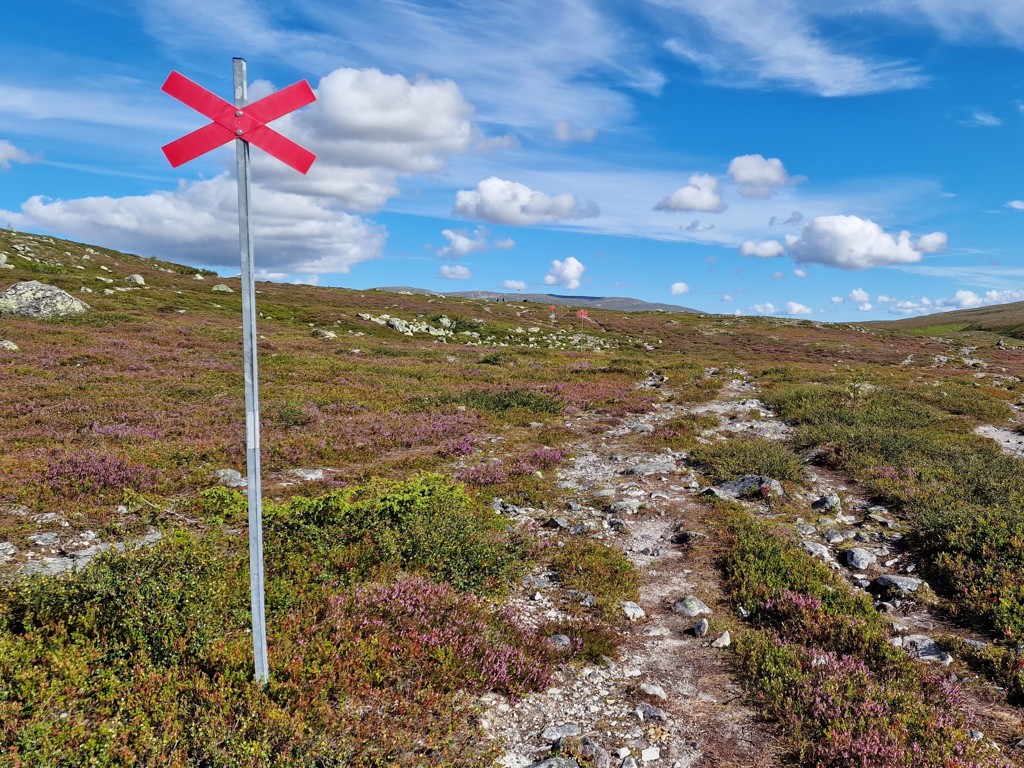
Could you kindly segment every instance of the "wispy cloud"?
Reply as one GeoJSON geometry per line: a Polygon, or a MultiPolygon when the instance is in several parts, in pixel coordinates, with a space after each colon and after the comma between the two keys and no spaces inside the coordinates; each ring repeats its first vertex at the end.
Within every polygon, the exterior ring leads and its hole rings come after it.
{"type": "Polygon", "coordinates": [[[927,80],[918,68],[904,61],[888,59],[842,49],[831,41],[818,29],[813,13],[822,5],[798,0],[777,0],[767,3],[756,0],[646,0],[662,10],[662,22],[671,35],[664,45],[668,51],[700,68],[714,81],[732,87],[779,87],[814,93],[823,96],[847,96],[903,90],[920,86],[927,80]]]}
{"type": "Polygon", "coordinates": [[[977,110],[973,110],[968,118],[961,120],[961,124],[973,127],[996,127],[1003,125],[1003,120],[987,112],[977,110]]]}
{"type": "Polygon", "coordinates": [[[1024,267],[1002,267],[982,265],[940,265],[922,264],[918,265],[897,267],[902,271],[918,275],[948,279],[970,286],[995,290],[1005,290],[1011,284],[1015,287],[1024,288],[1024,267]]]}
{"type": "Polygon", "coordinates": [[[622,125],[634,116],[629,91],[657,94],[667,80],[653,64],[647,38],[592,0],[526,0],[485,3],[463,0],[438,3],[425,0],[351,0],[340,14],[336,3],[325,0],[301,0],[297,3],[312,26],[334,36],[336,50],[344,50],[348,64],[369,65],[383,61],[409,76],[419,73],[455,78],[478,109],[480,121],[541,129],[547,134],[558,120],[596,130],[622,125]]]}

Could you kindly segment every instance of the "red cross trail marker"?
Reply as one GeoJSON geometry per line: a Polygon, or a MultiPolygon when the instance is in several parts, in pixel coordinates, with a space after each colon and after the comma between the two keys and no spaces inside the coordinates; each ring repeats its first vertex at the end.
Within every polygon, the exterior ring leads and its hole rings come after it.
{"type": "Polygon", "coordinates": [[[314,101],[316,97],[307,82],[302,81],[247,105],[246,62],[237,57],[233,61],[234,106],[173,70],[161,89],[214,122],[162,147],[171,167],[176,167],[235,139],[238,187],[246,415],[246,443],[249,523],[250,579],[255,680],[263,684],[268,680],[263,564],[262,509],[256,320],[252,235],[250,225],[250,205],[251,189],[249,143],[254,144],[304,175],[315,160],[315,155],[272,129],[265,124],[314,101]]]}
{"type": "Polygon", "coordinates": [[[170,163],[175,168],[234,139],[240,139],[255,145],[304,175],[315,160],[315,155],[267,126],[266,124],[292,111],[312,103],[317,99],[306,80],[298,82],[247,106],[237,107],[222,99],[179,73],[172,71],[161,89],[214,122],[164,146],[162,150],[170,163]]]}

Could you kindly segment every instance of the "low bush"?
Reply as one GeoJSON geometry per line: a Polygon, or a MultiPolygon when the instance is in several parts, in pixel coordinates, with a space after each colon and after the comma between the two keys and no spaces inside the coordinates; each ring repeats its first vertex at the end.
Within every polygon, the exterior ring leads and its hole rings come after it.
{"type": "MultiPolygon", "coordinates": [[[[267,618],[271,682],[264,688],[252,682],[246,554],[242,538],[213,533],[200,537],[179,534],[149,549],[99,555],[85,569],[62,576],[21,579],[0,584],[0,760],[4,765],[131,768],[143,765],[232,767],[307,766],[378,768],[397,765],[489,767],[496,756],[471,723],[471,694],[492,691],[515,697],[548,684],[555,656],[546,639],[475,593],[501,593],[525,569],[526,549],[498,515],[478,505],[460,486],[435,475],[421,475],[402,483],[373,482],[313,499],[297,498],[284,505],[266,504],[267,618]]],[[[209,518],[237,516],[243,498],[236,491],[213,489],[199,502],[209,518]]]]}
{"type": "Polygon", "coordinates": [[[975,768],[1008,768],[1011,764],[989,743],[969,739],[970,720],[962,709],[962,697],[955,685],[917,665],[905,652],[890,645],[881,619],[863,595],[855,595],[829,569],[799,550],[792,541],[737,510],[727,515],[731,542],[722,564],[734,597],[749,608],[754,628],[737,636],[736,664],[749,691],[784,726],[800,764],[827,767],[916,768],[920,766],[971,766],[975,768]]]}
{"type": "Polygon", "coordinates": [[[758,474],[780,480],[798,481],[802,476],[802,463],[789,447],[781,443],[756,438],[750,439],[738,438],[695,447],[690,456],[701,468],[713,483],[720,483],[747,474],[758,474]]]}
{"type": "Polygon", "coordinates": [[[86,449],[52,455],[32,479],[43,494],[89,503],[118,498],[125,489],[140,492],[154,488],[159,478],[156,470],[118,454],[86,449]]]}
{"type": "MultiPolygon", "coordinates": [[[[1024,639],[1024,527],[1018,511],[1024,502],[1024,474],[1020,460],[1002,453],[996,445],[973,434],[969,423],[940,409],[930,388],[924,393],[889,387],[852,392],[842,384],[805,384],[789,382],[772,386],[765,396],[769,405],[797,426],[800,443],[823,446],[823,458],[835,467],[854,473],[875,497],[905,512],[915,527],[908,539],[927,577],[943,593],[953,598],[953,612],[1010,638],[1024,639]]],[[[1002,409],[1002,402],[991,396],[974,410],[979,413],[1002,409]]],[[[961,400],[977,390],[971,387],[960,387],[961,400]]],[[[967,411],[964,403],[952,410],[967,411]]]]}
{"type": "Polygon", "coordinates": [[[439,475],[421,474],[399,483],[378,482],[335,491],[316,499],[297,497],[285,505],[267,507],[266,535],[276,546],[267,545],[268,566],[285,571],[307,564],[318,571],[322,580],[359,581],[384,571],[420,572],[438,581],[445,581],[459,589],[490,594],[503,592],[525,569],[526,541],[509,530],[506,519],[475,502],[462,487],[439,475]]]}
{"type": "Polygon", "coordinates": [[[621,615],[618,602],[626,600],[634,601],[638,599],[639,577],[633,566],[620,550],[589,539],[572,538],[565,541],[564,546],[552,549],[551,563],[566,588],[595,596],[597,608],[606,616],[621,615]]]}

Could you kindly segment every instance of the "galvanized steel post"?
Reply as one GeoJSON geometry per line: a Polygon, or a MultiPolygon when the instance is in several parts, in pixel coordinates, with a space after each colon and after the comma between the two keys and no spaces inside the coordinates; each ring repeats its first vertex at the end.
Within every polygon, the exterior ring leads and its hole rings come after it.
{"type": "MultiPolygon", "coordinates": [[[[243,345],[246,417],[246,448],[248,491],[251,608],[255,680],[265,684],[268,679],[268,662],[265,614],[262,524],[261,471],[256,321],[252,234],[250,227],[250,155],[249,144],[237,130],[236,146],[243,325],[243,345]]],[[[240,117],[247,102],[246,61],[240,58],[233,58],[234,105],[239,111],[235,114],[240,117]]]]}

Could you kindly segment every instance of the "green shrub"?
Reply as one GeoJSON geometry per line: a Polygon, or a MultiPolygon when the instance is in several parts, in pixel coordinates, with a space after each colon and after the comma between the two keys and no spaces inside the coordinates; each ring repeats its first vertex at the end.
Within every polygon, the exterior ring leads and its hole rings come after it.
{"type": "Polygon", "coordinates": [[[472,499],[463,488],[440,475],[422,474],[400,483],[378,482],[337,491],[316,499],[297,497],[285,505],[268,507],[266,512],[268,544],[267,551],[276,568],[284,568],[287,561],[311,560],[324,577],[360,581],[381,569],[420,572],[461,589],[482,593],[500,593],[524,571],[526,543],[508,530],[506,519],[472,499]]]}
{"type": "Polygon", "coordinates": [[[619,602],[625,600],[635,601],[638,597],[639,579],[637,572],[623,553],[617,548],[608,546],[593,540],[575,538],[564,541],[564,546],[554,551],[551,562],[565,588],[594,595],[598,609],[607,616],[620,615],[619,602]]]}
{"type": "Polygon", "coordinates": [[[438,409],[448,405],[460,405],[497,416],[505,416],[514,411],[536,414],[557,414],[562,412],[564,406],[560,397],[529,388],[508,388],[499,390],[473,389],[459,393],[452,393],[431,397],[417,398],[412,401],[413,407],[422,410],[438,409]]]}
{"type": "Polygon", "coordinates": [[[39,631],[90,640],[103,648],[106,659],[138,657],[155,666],[165,666],[184,658],[200,658],[210,643],[223,634],[232,608],[244,594],[244,583],[227,561],[213,539],[191,539],[183,535],[150,547],[119,553],[115,549],[94,558],[87,567],[59,578],[33,577],[0,584],[0,632],[18,635],[39,631]]]}
{"type": "Polygon", "coordinates": [[[792,450],[783,444],[762,439],[737,438],[699,446],[692,451],[691,458],[698,463],[713,483],[720,483],[745,474],[758,474],[777,479],[795,481],[802,477],[802,463],[792,450]]]}
{"type": "Polygon", "coordinates": [[[222,525],[228,523],[239,523],[247,519],[248,511],[248,497],[235,489],[222,486],[215,486],[205,490],[200,493],[197,505],[199,513],[203,516],[206,521],[214,525],[222,525]]]}

